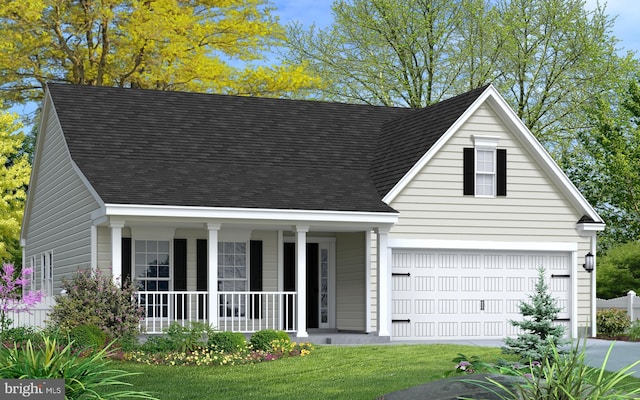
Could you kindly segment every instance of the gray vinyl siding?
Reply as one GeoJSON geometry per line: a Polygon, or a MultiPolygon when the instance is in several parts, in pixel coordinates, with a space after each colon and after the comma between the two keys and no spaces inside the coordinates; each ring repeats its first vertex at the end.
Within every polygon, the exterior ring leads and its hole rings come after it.
{"type": "Polygon", "coordinates": [[[563,195],[559,189],[521,145],[517,138],[506,128],[488,105],[484,104],[465,123],[389,205],[400,212],[399,220],[390,233],[390,238],[494,241],[515,242],[558,242],[577,243],[579,250],[578,305],[579,325],[585,324],[590,315],[589,306],[590,293],[589,276],[582,268],[582,258],[589,250],[590,239],[579,235],[575,225],[582,215],[563,195]],[[463,195],[463,147],[473,147],[473,134],[500,137],[498,148],[507,149],[507,197],[485,198],[463,195]]]}
{"type": "Polygon", "coordinates": [[[279,252],[277,231],[253,231],[251,238],[253,240],[261,240],[263,243],[263,291],[278,291],[278,285],[279,281],[278,276],[278,256],[279,252]]]}
{"type": "Polygon", "coordinates": [[[40,287],[42,255],[47,252],[52,252],[54,294],[59,293],[62,278],[70,276],[75,270],[90,268],[91,252],[91,223],[90,214],[100,206],[73,168],[71,159],[55,112],[49,112],[44,122],[45,126],[38,144],[42,149],[37,166],[32,172],[34,177],[28,193],[30,200],[30,212],[25,222],[26,258],[36,256],[36,277],[38,289],[40,287]]]}
{"type": "Polygon", "coordinates": [[[354,233],[338,233],[336,243],[336,328],[342,330],[349,330],[362,331],[366,329],[366,298],[365,275],[367,271],[365,253],[365,236],[363,231],[354,233]]]}

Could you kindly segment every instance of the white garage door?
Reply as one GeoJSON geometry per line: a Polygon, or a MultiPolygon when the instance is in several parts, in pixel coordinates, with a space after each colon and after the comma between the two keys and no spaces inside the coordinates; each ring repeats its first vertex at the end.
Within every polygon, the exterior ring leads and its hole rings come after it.
{"type": "Polygon", "coordinates": [[[547,283],[562,310],[556,323],[567,326],[566,334],[570,334],[571,264],[571,253],[550,253],[493,251],[489,252],[449,250],[404,250],[394,249],[392,255],[392,338],[400,340],[440,339],[497,339],[517,335],[518,331],[508,320],[522,320],[518,305],[533,291],[537,279],[538,269],[542,265],[547,271],[547,283]]]}

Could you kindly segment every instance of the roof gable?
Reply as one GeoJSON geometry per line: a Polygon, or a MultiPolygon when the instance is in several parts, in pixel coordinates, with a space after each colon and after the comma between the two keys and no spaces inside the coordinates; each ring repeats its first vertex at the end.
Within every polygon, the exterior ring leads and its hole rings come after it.
{"type": "Polygon", "coordinates": [[[548,175],[565,198],[578,210],[590,219],[599,223],[603,222],[599,215],[559,167],[540,143],[519,118],[493,86],[477,89],[475,98],[463,111],[445,130],[411,168],[406,174],[396,181],[395,185],[384,195],[383,201],[390,203],[424,167],[444,145],[469,119],[478,109],[483,104],[488,104],[497,115],[537,163],[544,172],[548,175]]]}

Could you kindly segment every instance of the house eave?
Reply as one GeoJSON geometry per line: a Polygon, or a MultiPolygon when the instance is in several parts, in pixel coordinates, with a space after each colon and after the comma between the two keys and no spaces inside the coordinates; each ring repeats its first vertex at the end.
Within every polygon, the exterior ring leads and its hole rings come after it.
{"type": "Polygon", "coordinates": [[[272,225],[288,226],[293,225],[309,225],[319,229],[333,227],[344,229],[348,227],[356,228],[371,227],[392,227],[398,220],[398,213],[392,212],[375,212],[312,210],[278,209],[201,207],[179,206],[115,204],[105,204],[102,208],[92,213],[92,220],[97,224],[118,219],[127,221],[154,220],[176,220],[205,223],[272,225]]]}

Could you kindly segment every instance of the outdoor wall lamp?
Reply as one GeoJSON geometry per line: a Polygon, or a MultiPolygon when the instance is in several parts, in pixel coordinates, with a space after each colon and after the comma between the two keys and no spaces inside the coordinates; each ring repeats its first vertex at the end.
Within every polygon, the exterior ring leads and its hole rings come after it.
{"type": "Polygon", "coordinates": [[[591,273],[594,269],[594,255],[590,252],[588,252],[585,256],[585,264],[584,262],[583,267],[587,272],[591,273]]]}

